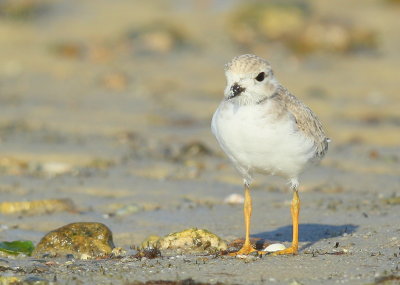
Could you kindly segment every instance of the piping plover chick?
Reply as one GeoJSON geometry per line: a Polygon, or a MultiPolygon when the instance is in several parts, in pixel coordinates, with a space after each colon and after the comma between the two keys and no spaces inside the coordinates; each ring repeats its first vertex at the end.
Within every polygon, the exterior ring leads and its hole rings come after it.
{"type": "MultiPolygon", "coordinates": [[[[235,58],[225,66],[227,85],[224,92],[224,98],[212,118],[212,131],[223,150],[243,177],[245,193],[244,212],[246,236],[243,247],[237,252],[230,254],[235,255],[248,254],[255,251],[250,242],[250,221],[252,210],[252,202],[249,188],[255,173],[260,173],[270,175],[279,175],[287,178],[293,193],[291,208],[293,231],[292,246],[273,254],[296,254],[298,250],[298,221],[300,206],[298,191],[298,176],[308,165],[321,160],[327,151],[329,139],[325,135],[321,123],[312,111],[277,81],[270,65],[267,61],[255,55],[245,54],[235,58]]],[[[266,254],[262,250],[259,254],[266,254]]]]}

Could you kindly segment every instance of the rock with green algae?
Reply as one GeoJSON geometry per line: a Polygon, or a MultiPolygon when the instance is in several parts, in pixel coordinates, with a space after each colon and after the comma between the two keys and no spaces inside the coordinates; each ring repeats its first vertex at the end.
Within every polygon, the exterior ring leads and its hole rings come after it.
{"type": "Polygon", "coordinates": [[[152,235],[145,239],[141,244],[142,248],[150,247],[154,247],[163,250],[177,250],[187,252],[208,252],[210,253],[228,249],[226,242],[216,235],[204,229],[190,228],[180,232],[172,233],[162,237],[152,235]]]}
{"type": "Polygon", "coordinates": [[[33,252],[33,256],[40,257],[47,255],[52,257],[59,256],[65,256],[71,254],[76,258],[84,259],[102,257],[110,255],[114,247],[111,230],[103,224],[99,223],[83,222],[72,223],[52,231],[43,237],[33,252]]]}

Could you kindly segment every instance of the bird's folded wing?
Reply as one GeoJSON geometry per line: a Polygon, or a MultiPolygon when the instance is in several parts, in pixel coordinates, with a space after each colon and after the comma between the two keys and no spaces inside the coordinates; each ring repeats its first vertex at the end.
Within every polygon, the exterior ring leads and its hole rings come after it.
{"type": "Polygon", "coordinates": [[[314,140],[316,150],[315,154],[315,158],[319,159],[323,157],[326,153],[328,149],[328,144],[329,140],[326,136],[321,123],[317,117],[312,111],[312,110],[303,103],[297,98],[284,89],[285,90],[278,90],[285,93],[283,97],[284,102],[287,109],[293,116],[296,122],[298,128],[305,136],[309,137],[314,140]]]}

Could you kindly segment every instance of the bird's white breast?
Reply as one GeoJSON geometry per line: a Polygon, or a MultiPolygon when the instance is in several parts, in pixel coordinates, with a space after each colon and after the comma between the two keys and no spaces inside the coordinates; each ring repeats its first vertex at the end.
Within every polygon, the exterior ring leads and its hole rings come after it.
{"type": "Polygon", "coordinates": [[[292,116],[288,113],[278,117],[273,104],[267,101],[262,104],[240,105],[235,104],[228,101],[223,101],[214,114],[212,121],[212,130],[223,150],[234,163],[236,167],[246,179],[251,180],[252,172],[257,172],[282,175],[289,178],[296,178],[301,171],[314,154],[314,143],[310,138],[303,135],[297,128],[295,121],[292,116]]]}

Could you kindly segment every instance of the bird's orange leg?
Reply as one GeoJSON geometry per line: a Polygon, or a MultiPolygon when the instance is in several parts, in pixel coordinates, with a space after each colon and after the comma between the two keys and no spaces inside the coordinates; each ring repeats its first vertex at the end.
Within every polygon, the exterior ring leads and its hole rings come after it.
{"type": "Polygon", "coordinates": [[[246,232],[245,241],[242,247],[239,251],[228,254],[232,256],[241,255],[246,255],[251,253],[257,250],[252,247],[252,246],[250,242],[250,226],[252,210],[252,201],[249,187],[245,183],[245,191],[244,210],[245,230],[246,232]]]}
{"type": "Polygon", "coordinates": [[[300,205],[300,201],[297,189],[295,189],[294,192],[291,207],[292,224],[293,228],[293,236],[292,243],[291,247],[275,252],[274,252],[270,255],[278,255],[293,254],[297,254],[298,250],[298,231],[299,217],[300,205]]]}

